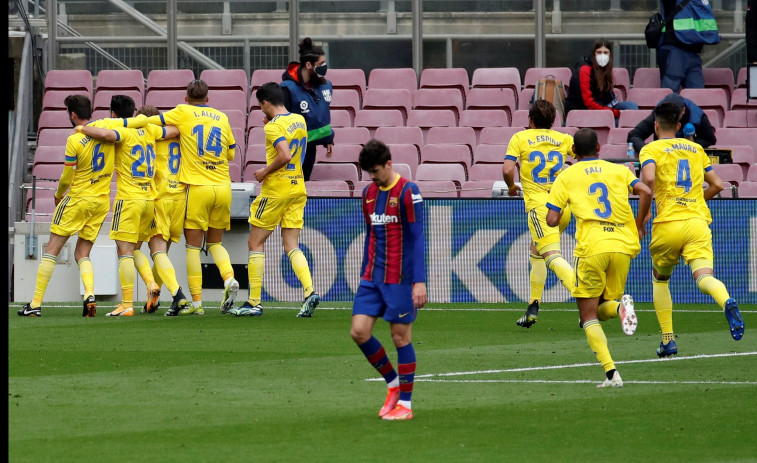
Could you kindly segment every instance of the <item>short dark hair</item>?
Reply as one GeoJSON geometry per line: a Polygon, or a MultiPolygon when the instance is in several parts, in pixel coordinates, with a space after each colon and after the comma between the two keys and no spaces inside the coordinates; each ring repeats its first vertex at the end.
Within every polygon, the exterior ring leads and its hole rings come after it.
{"type": "Polygon", "coordinates": [[[116,114],[117,117],[122,118],[129,118],[133,116],[135,112],[136,108],[134,100],[130,96],[126,95],[113,95],[111,99],[110,107],[110,111],[116,114]]]}
{"type": "Polygon", "coordinates": [[[64,100],[64,103],[69,113],[77,114],[76,115],[79,119],[89,120],[92,116],[92,108],[90,100],[86,95],[78,94],[68,95],[64,100]]]}
{"type": "Polygon", "coordinates": [[[208,87],[207,83],[200,79],[196,79],[188,83],[187,88],[187,99],[193,101],[205,101],[208,95],[208,87]]]}
{"type": "Polygon", "coordinates": [[[596,132],[590,128],[580,128],[573,136],[575,156],[582,157],[597,155],[597,150],[598,138],[596,132]]]}
{"type": "Polygon", "coordinates": [[[283,90],[279,84],[275,82],[267,82],[259,87],[256,92],[256,97],[259,102],[267,101],[273,105],[279,106],[284,104],[284,95],[283,90]]]}
{"type": "Polygon", "coordinates": [[[152,116],[159,115],[160,113],[157,107],[156,107],[152,105],[143,105],[138,109],[137,114],[138,115],[152,116]]]}
{"type": "Polygon", "coordinates": [[[381,141],[376,139],[371,139],[365,144],[360,153],[358,161],[361,169],[367,171],[376,166],[385,166],[391,159],[391,154],[388,146],[381,141]]]}
{"type": "Polygon", "coordinates": [[[307,63],[315,64],[320,56],[324,56],[325,53],[322,47],[314,45],[312,39],[309,37],[305,37],[299,44],[299,48],[300,64],[304,66],[307,63]]]}
{"type": "Polygon", "coordinates": [[[682,109],[677,104],[670,102],[663,102],[665,103],[658,104],[653,111],[656,121],[663,130],[675,130],[679,121],[682,109]]]}
{"type": "Polygon", "coordinates": [[[530,120],[533,121],[534,128],[541,129],[550,129],[555,121],[556,114],[556,110],[553,104],[546,100],[541,99],[535,101],[530,109],[528,115],[530,120]]]}

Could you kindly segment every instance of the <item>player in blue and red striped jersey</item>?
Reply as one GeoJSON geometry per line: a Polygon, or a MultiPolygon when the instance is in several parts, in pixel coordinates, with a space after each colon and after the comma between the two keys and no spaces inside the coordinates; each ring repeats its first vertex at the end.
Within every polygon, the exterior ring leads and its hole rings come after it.
{"type": "Polygon", "coordinates": [[[379,416],[386,420],[408,420],[413,418],[411,399],[416,363],[411,331],[417,312],[427,301],[425,278],[425,241],[423,231],[423,200],[416,185],[393,171],[390,151],[384,143],[374,139],[366,143],[359,156],[360,167],[368,173],[373,183],[363,190],[362,208],[366,223],[366,234],[360,284],[355,296],[352,314],[351,336],[368,360],[387,382],[388,392],[379,416]],[[390,323],[391,334],[398,354],[398,372],[394,369],[380,341],[371,334],[379,316],[390,323]]]}

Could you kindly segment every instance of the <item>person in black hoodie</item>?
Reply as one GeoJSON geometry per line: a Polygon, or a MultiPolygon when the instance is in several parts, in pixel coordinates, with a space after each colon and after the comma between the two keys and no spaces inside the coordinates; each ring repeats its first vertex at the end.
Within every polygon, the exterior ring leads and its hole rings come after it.
{"type": "Polygon", "coordinates": [[[302,115],[305,119],[308,131],[308,141],[303,163],[303,173],[305,181],[309,180],[315,162],[317,145],[324,145],[327,150],[326,156],[330,158],[333,148],[334,132],[330,124],[330,104],[332,97],[332,84],[325,77],[327,67],[324,49],[313,44],[311,38],[307,37],[300,42],[299,46],[300,62],[291,62],[282,76],[281,86],[284,92],[284,105],[289,112],[302,115]]]}
{"type": "Polygon", "coordinates": [[[593,43],[591,57],[584,57],[574,68],[565,102],[566,115],[573,109],[590,110],[611,110],[616,120],[620,117],[620,110],[625,109],[634,110],[638,109],[636,103],[628,101],[617,101],[614,91],[612,43],[601,38],[593,43]]]}

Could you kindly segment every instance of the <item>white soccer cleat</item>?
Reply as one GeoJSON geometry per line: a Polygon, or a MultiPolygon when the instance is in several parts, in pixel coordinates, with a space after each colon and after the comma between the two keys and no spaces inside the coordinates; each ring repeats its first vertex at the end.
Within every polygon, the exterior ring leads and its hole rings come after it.
{"type": "Polygon", "coordinates": [[[638,323],[634,308],[634,303],[632,297],[627,294],[622,296],[619,309],[619,314],[621,321],[621,326],[624,333],[629,336],[633,335],[636,331],[638,323]]]}
{"type": "Polygon", "coordinates": [[[596,386],[599,388],[610,387],[623,388],[623,382],[621,376],[616,370],[613,374],[612,379],[606,379],[601,383],[596,386]]]}

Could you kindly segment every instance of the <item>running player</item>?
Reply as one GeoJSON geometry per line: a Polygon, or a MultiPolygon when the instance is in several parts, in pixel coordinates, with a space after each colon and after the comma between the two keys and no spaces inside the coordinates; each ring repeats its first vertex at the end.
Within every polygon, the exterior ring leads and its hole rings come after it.
{"type": "Polygon", "coordinates": [[[657,140],[645,146],[640,153],[643,181],[654,191],[657,213],[653,222],[650,249],[653,266],[653,300],[657,317],[662,333],[662,340],[656,354],[661,358],[678,353],[672,322],[672,299],[669,287],[670,277],[681,256],[689,267],[700,291],[711,296],[724,311],[733,339],[739,341],[744,333],[744,322],[737,305],[722,282],[714,277],[713,262],[712,237],[709,225],[712,219],[706,202],[723,189],[722,181],[712,169],[709,159],[699,144],[683,138],[676,138],[681,108],[674,103],[666,102],[657,106],[654,111],[657,140]],[[704,181],[708,186],[703,189],[704,181]]]}
{"type": "MultiPolygon", "coordinates": [[[[39,265],[33,299],[17,312],[19,316],[42,317],[41,304],[49,282],[55,267],[58,255],[70,236],[79,233],[74,253],[85,290],[82,317],[92,317],[96,316],[96,302],[94,294],[94,270],[90,258],[90,253],[110,206],[110,185],[114,167],[114,144],[95,140],[79,133],[69,135],[66,143],[64,167],[55,196],[56,207],[50,229],[50,237],[39,265]]],[[[92,114],[91,102],[86,95],[69,95],[63,100],[74,128],[90,122],[92,114]]]]}
{"type": "Polygon", "coordinates": [[[427,301],[425,266],[425,242],[423,230],[423,200],[416,185],[393,171],[390,150],[383,142],[374,139],[366,143],[359,156],[360,167],[369,174],[373,183],[363,189],[362,200],[363,213],[366,223],[366,234],[360,284],[355,296],[352,314],[351,336],[367,359],[386,381],[388,389],[384,404],[378,415],[386,420],[408,420],[413,418],[411,399],[416,367],[416,356],[412,341],[412,328],[417,312],[427,301]],[[376,320],[380,317],[389,322],[392,338],[397,351],[398,371],[394,369],[381,343],[372,333],[376,320]]]}
{"type": "Polygon", "coordinates": [[[268,121],[265,125],[267,166],[254,172],[256,180],[262,183],[261,192],[250,206],[250,233],[248,241],[249,253],[248,259],[249,297],[240,307],[232,309],[231,313],[238,316],[260,316],[263,312],[261,304],[261,289],[265,262],[264,243],[280,223],[284,250],[290,260],[293,269],[303,288],[305,302],[296,317],[311,317],[320,301],[319,295],[315,292],[306,257],[299,247],[299,236],[304,223],[303,217],[307,198],[302,168],[302,159],[307,143],[307,127],[304,119],[300,114],[289,113],[284,104],[284,92],[276,82],[270,82],[261,86],[255,94],[268,121]]]}
{"type": "Polygon", "coordinates": [[[564,208],[569,205],[577,220],[575,256],[576,280],[573,292],[580,313],[580,322],[591,348],[604,369],[606,378],[598,387],[623,387],[623,381],[615,368],[600,321],[620,317],[622,330],[627,335],[635,334],[637,323],[632,297],[623,294],[631,260],[640,252],[640,240],[645,235],[644,224],[651,205],[651,190],[639,180],[627,167],[597,159],[599,148],[596,133],[591,129],[584,128],[575,132],[573,149],[579,162],[568,168],[555,181],[546,204],[549,211],[545,220],[551,226],[558,226],[564,208]],[[629,189],[639,196],[639,206],[635,222],[628,198],[629,189]]]}
{"type": "Polygon", "coordinates": [[[522,189],[514,180],[516,169],[516,163],[520,163],[520,178],[532,241],[530,245],[530,283],[531,293],[526,313],[515,324],[529,329],[538,320],[539,303],[542,298],[547,275],[547,268],[551,269],[558,277],[565,288],[570,292],[574,283],[573,269],[562,256],[560,246],[560,234],[567,226],[571,217],[568,210],[564,211],[563,218],[559,225],[554,227],[547,225],[546,220],[547,209],[545,203],[551,187],[563,168],[566,156],[573,156],[571,149],[573,141],[571,136],[551,129],[556,116],[555,106],[545,100],[537,100],[529,111],[529,128],[513,135],[508,146],[503,166],[503,177],[508,186],[508,195],[517,196],[522,189]]]}
{"type": "MultiPolygon", "coordinates": [[[[183,313],[201,312],[202,307],[202,270],[200,254],[204,239],[224,282],[224,290],[221,308],[223,314],[232,308],[239,286],[227,250],[222,246],[223,232],[230,229],[231,181],[229,174],[229,163],[235,156],[236,144],[227,116],[221,111],[208,106],[208,86],[203,80],[195,79],[187,85],[186,103],[162,114],[150,117],[149,122],[160,126],[173,125],[179,129],[181,160],[178,173],[178,181],[186,185],[186,213],[184,221],[184,230],[187,252],[187,268],[189,288],[193,301],[192,307],[187,308],[183,313]]],[[[165,316],[177,316],[181,311],[168,309],[165,316]]]]}

